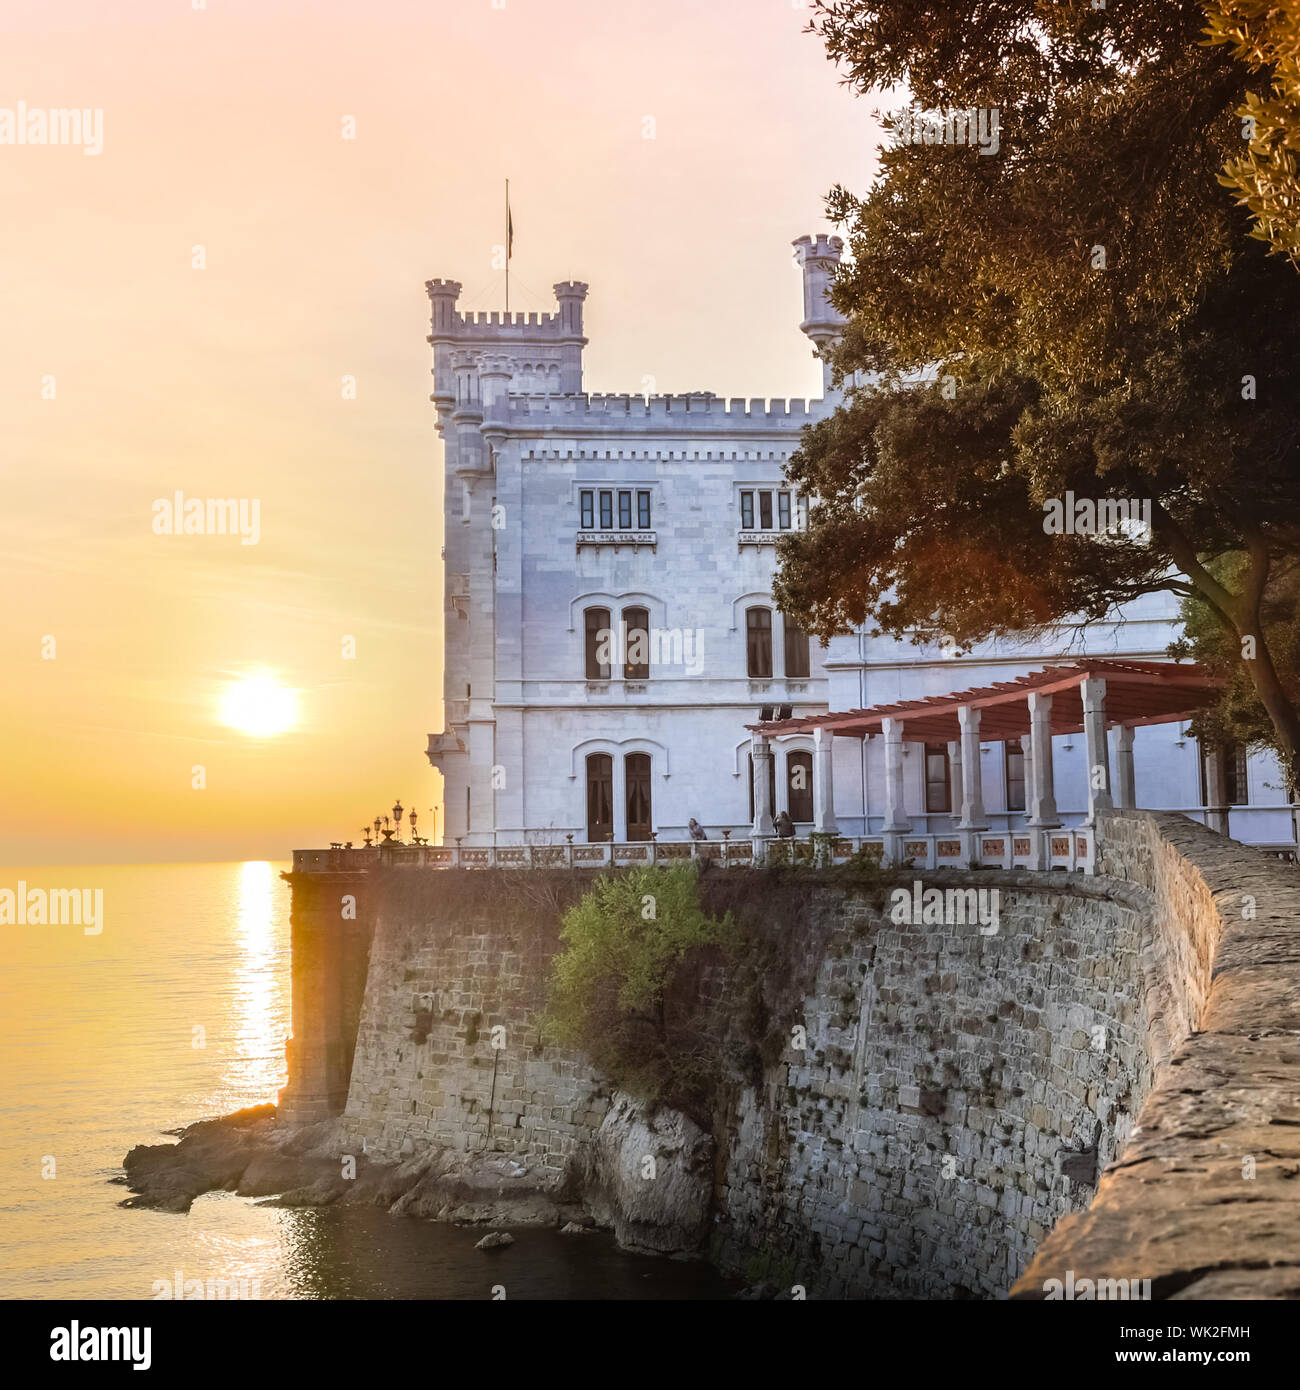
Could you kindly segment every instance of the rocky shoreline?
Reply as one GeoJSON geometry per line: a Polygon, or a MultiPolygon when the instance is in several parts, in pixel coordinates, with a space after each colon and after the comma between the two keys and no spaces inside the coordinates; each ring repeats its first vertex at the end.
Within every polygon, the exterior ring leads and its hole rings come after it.
{"type": "Polygon", "coordinates": [[[683,1115],[667,1110],[650,1117],[632,1098],[616,1095],[594,1143],[574,1156],[562,1171],[514,1153],[431,1148],[396,1162],[373,1161],[346,1135],[339,1117],[301,1128],[284,1125],[272,1104],[185,1126],[174,1143],[135,1145],[124,1158],[122,1182],[132,1191],[121,1206],[186,1214],[196,1198],[211,1191],[229,1191],[287,1208],[347,1204],[377,1206],[393,1213],[452,1223],[493,1227],[551,1225],[574,1235],[592,1229],[610,1229],[625,1250],[684,1258],[701,1257],[711,1224],[712,1140],[683,1115]],[[646,1181],[646,1155],[653,1155],[656,1181],[646,1181]]]}
{"type": "Polygon", "coordinates": [[[267,1199],[270,1206],[301,1207],[352,1204],[377,1206],[399,1214],[457,1223],[514,1225],[588,1223],[571,1175],[537,1169],[504,1153],[466,1154],[434,1149],[398,1163],[374,1162],[345,1139],[338,1119],[298,1129],[280,1123],[274,1105],[263,1105],[185,1127],[174,1144],[135,1145],[123,1159],[124,1182],[133,1194],[121,1206],[187,1214],[195,1198],[214,1190],[267,1199]]]}

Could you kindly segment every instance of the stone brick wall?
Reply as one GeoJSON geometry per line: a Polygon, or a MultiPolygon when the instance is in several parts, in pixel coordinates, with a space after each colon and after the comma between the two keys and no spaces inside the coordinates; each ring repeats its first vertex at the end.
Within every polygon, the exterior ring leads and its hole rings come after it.
{"type": "Polygon", "coordinates": [[[1159,959],[1146,949],[1148,895],[1092,878],[980,872],[925,875],[927,886],[973,885],[1001,891],[1001,921],[997,935],[982,935],[978,925],[900,926],[853,894],[825,891],[822,903],[823,957],[805,1004],[806,1050],[789,1049],[758,1086],[741,1091],[731,1123],[717,1205],[724,1220],[713,1250],[720,1263],[781,1285],[799,1282],[824,1295],[884,1297],[995,1297],[1003,1294],[1059,1217],[1088,1204],[1097,1167],[1109,1161],[1151,1082],[1148,1000],[1164,996],[1159,959]]]}
{"type": "MultiPolygon", "coordinates": [[[[369,973],[344,1121],[345,1128],[376,1159],[394,1160],[431,1146],[469,1152],[492,1150],[513,1154],[561,1177],[568,1162],[598,1126],[608,1104],[608,1089],[582,1057],[544,1043],[540,1029],[547,965],[556,948],[559,898],[532,902],[523,894],[538,882],[554,884],[559,875],[508,874],[520,896],[512,904],[495,895],[474,900],[473,881],[486,885],[489,875],[396,870],[378,890],[369,973]],[[400,896],[389,890],[419,876],[426,891],[400,896]]],[[[567,895],[580,891],[579,875],[568,874],[567,895]]]]}
{"type": "Polygon", "coordinates": [[[1062,1221],[1043,1244],[1012,1296],[1043,1299],[1048,1280],[1150,1279],[1153,1298],[1300,1298],[1300,1263],[1296,1239],[1300,1212],[1300,872],[1176,815],[1145,812],[1107,813],[1098,841],[1102,868],[1114,879],[1126,879],[1150,892],[1154,902],[1153,938],[1176,964],[1169,1006],[1181,1035],[1146,1100],[1121,1164],[1102,1176],[1093,1206],[1062,1221]]]}

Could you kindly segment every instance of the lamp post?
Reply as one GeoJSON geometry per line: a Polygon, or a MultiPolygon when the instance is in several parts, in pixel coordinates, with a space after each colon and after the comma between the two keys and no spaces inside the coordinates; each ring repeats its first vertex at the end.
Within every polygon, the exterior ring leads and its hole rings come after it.
{"type": "Polygon", "coordinates": [[[403,808],[399,798],[395,803],[392,809],[394,824],[394,836],[397,842],[400,843],[400,836],[401,822],[403,814],[403,808]]]}
{"type": "Polygon", "coordinates": [[[418,816],[416,808],[412,808],[409,818],[410,830],[413,844],[419,845],[422,843],[419,837],[417,828],[418,816]]]}

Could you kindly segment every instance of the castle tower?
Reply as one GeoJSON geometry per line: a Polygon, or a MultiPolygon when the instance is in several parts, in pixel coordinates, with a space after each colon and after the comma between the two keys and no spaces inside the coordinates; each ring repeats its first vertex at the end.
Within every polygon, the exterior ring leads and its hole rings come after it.
{"type": "Polygon", "coordinates": [[[492,525],[493,511],[503,487],[508,495],[516,485],[518,447],[510,438],[512,410],[529,408],[523,397],[578,395],[582,390],[583,306],[589,286],[572,280],[555,285],[556,313],[457,312],[461,283],[437,278],[426,283],[431,309],[434,390],[431,395],[444,448],[444,728],[430,737],[426,756],[444,777],[444,839],[464,838],[467,844],[490,843],[495,818],[492,768],[500,763],[495,713],[497,693],[497,538],[492,525]]]}
{"type": "Polygon", "coordinates": [[[802,269],[804,318],[799,328],[813,341],[816,356],[823,362],[823,392],[828,397],[832,394],[831,371],[829,353],[841,335],[845,321],[843,315],[829,302],[828,293],[843,252],[843,242],[839,237],[819,234],[815,237],[805,235],[794,242],[796,260],[802,269]]]}

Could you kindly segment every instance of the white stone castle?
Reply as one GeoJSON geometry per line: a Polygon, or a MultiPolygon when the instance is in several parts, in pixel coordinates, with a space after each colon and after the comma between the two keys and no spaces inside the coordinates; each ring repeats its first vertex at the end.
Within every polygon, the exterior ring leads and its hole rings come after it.
{"type": "MultiPolygon", "coordinates": [[[[437,427],[445,448],[445,605],[444,732],[430,735],[427,757],[444,778],[443,842],[469,847],[686,840],[693,817],[710,840],[747,837],[765,813],[787,812],[798,834],[829,825],[843,835],[864,836],[886,829],[884,740],[835,738],[821,789],[812,733],[775,737],[761,750],[770,785],[755,792],[750,726],[763,720],[859,709],[984,686],[1079,657],[1161,660],[1177,628],[1173,597],[1153,595],[1128,608],[1121,623],[1090,626],[1086,639],[991,643],[963,656],[858,632],[819,646],[776,610],[770,597],[777,538],[804,525],[805,503],[782,478],[802,428],[838,404],[826,364],[822,400],[723,400],[708,392],[674,396],[585,395],[582,364],[584,283],[556,284],[556,314],[458,314],[458,282],[429,281],[437,427]]],[[[1249,842],[1282,845],[1294,840],[1281,776],[1273,757],[1230,752],[1223,762],[1205,758],[1183,722],[1140,729],[1129,764],[1140,806],[1192,813],[1249,842]]],[[[958,746],[903,743],[902,806],[912,831],[938,836],[958,826],[958,746]]],[[[1026,822],[1026,745],[978,740],[985,823],[1010,832],[1026,822]]],[[[843,248],[839,238],[818,235],[794,242],[803,277],[803,330],[822,357],[843,323],[824,295],[843,248]]],[[[1089,811],[1085,741],[1067,734],[1051,739],[1057,814],[1066,826],[1083,822],[1089,811]]]]}

